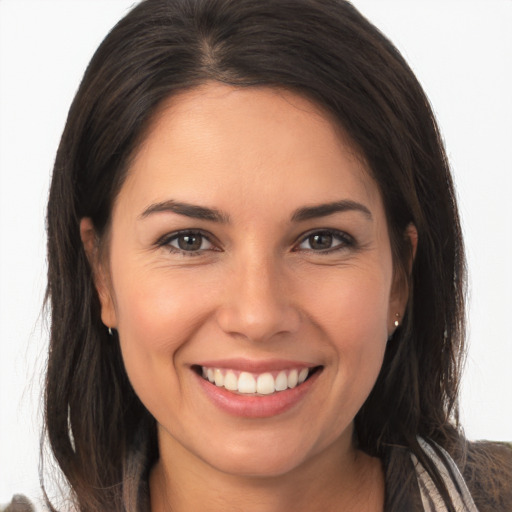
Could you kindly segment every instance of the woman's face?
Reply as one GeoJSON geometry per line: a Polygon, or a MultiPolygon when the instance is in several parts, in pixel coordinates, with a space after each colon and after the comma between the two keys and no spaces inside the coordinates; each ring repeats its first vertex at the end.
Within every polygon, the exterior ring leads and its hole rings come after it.
{"type": "MultiPolygon", "coordinates": [[[[117,328],[127,373],[138,396],[157,421],[161,453],[173,453],[174,460],[202,462],[229,474],[281,475],[323,454],[350,450],[353,419],[375,383],[396,312],[403,312],[405,296],[394,292],[392,259],[384,209],[378,188],[359,157],[329,117],[309,101],[292,93],[268,88],[238,89],[213,83],[174,97],[161,109],[134,160],[114,206],[109,245],[109,273],[98,280],[104,324],[117,328]]],[[[81,224],[84,236],[88,220],[81,224]]]]}

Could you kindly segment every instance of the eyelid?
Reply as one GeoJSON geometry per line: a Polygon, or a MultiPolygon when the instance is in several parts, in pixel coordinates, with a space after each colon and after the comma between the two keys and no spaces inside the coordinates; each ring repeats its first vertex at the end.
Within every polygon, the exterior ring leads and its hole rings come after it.
{"type": "Polygon", "coordinates": [[[295,245],[293,250],[296,251],[300,250],[317,254],[326,254],[356,246],[356,241],[353,236],[344,231],[331,228],[316,228],[305,233],[300,236],[298,241],[295,245]],[[332,235],[334,239],[341,240],[341,243],[336,244],[332,247],[323,250],[305,249],[301,249],[300,246],[312,236],[316,234],[324,234],[326,233],[332,235]]]}
{"type": "MultiPolygon", "coordinates": [[[[212,234],[200,229],[189,228],[167,233],[159,238],[155,243],[155,247],[166,247],[172,252],[191,256],[200,254],[211,251],[221,251],[220,245],[216,239],[212,234]],[[184,235],[193,235],[200,236],[207,240],[212,246],[211,248],[188,251],[172,246],[171,242],[184,235]]],[[[292,250],[295,252],[301,251],[319,254],[326,254],[356,246],[356,241],[353,236],[344,231],[331,228],[316,228],[302,234],[298,239],[292,250]],[[325,234],[327,233],[340,242],[331,247],[326,249],[317,250],[313,249],[301,249],[300,245],[304,243],[310,237],[316,234],[325,234]]]]}
{"type": "Polygon", "coordinates": [[[196,255],[210,251],[217,251],[221,250],[218,243],[213,235],[200,229],[188,228],[190,229],[183,229],[165,234],[158,239],[155,243],[156,247],[167,247],[171,252],[188,255],[196,255]],[[206,249],[201,249],[194,251],[187,251],[171,245],[171,242],[184,235],[191,235],[200,236],[207,240],[213,247],[206,249]]]}

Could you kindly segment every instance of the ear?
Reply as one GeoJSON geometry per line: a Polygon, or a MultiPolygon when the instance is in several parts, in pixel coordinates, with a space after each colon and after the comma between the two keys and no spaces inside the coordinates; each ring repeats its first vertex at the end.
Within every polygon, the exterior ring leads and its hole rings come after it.
{"type": "Polygon", "coordinates": [[[418,235],[417,230],[414,224],[410,223],[407,227],[404,233],[405,243],[410,247],[409,258],[406,263],[406,267],[394,272],[393,284],[390,298],[390,302],[388,324],[388,334],[390,337],[402,322],[410,292],[409,282],[409,278],[412,272],[413,265],[418,243],[418,235]]]}
{"type": "Polygon", "coordinates": [[[100,255],[98,243],[98,238],[91,219],[87,217],[81,219],[80,224],[80,235],[85,252],[92,270],[94,283],[99,296],[101,307],[101,319],[105,326],[112,328],[117,327],[117,319],[114,301],[112,297],[111,282],[108,270],[100,255]]]}

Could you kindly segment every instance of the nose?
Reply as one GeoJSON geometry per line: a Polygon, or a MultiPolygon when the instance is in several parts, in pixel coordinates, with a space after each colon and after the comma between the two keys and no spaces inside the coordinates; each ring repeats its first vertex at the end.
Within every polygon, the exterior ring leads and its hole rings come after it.
{"type": "Polygon", "coordinates": [[[270,258],[259,258],[253,257],[239,262],[232,270],[229,281],[225,287],[223,296],[224,300],[222,306],[217,309],[217,322],[221,329],[228,334],[256,342],[262,342],[270,340],[278,336],[283,336],[296,332],[300,324],[301,316],[298,307],[293,302],[288,281],[281,267],[270,258]]]}

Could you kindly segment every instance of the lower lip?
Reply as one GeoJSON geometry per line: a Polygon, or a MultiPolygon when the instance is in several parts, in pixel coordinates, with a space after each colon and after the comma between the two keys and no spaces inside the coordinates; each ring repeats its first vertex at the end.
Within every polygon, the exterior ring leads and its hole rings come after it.
{"type": "Polygon", "coordinates": [[[297,387],[274,393],[275,394],[260,396],[246,395],[242,395],[231,392],[222,387],[218,387],[202,377],[196,374],[199,384],[209,399],[219,408],[230,415],[247,418],[267,418],[281,414],[289,410],[298,404],[303,399],[313,386],[320,375],[321,371],[317,371],[308,379],[297,387]]]}

